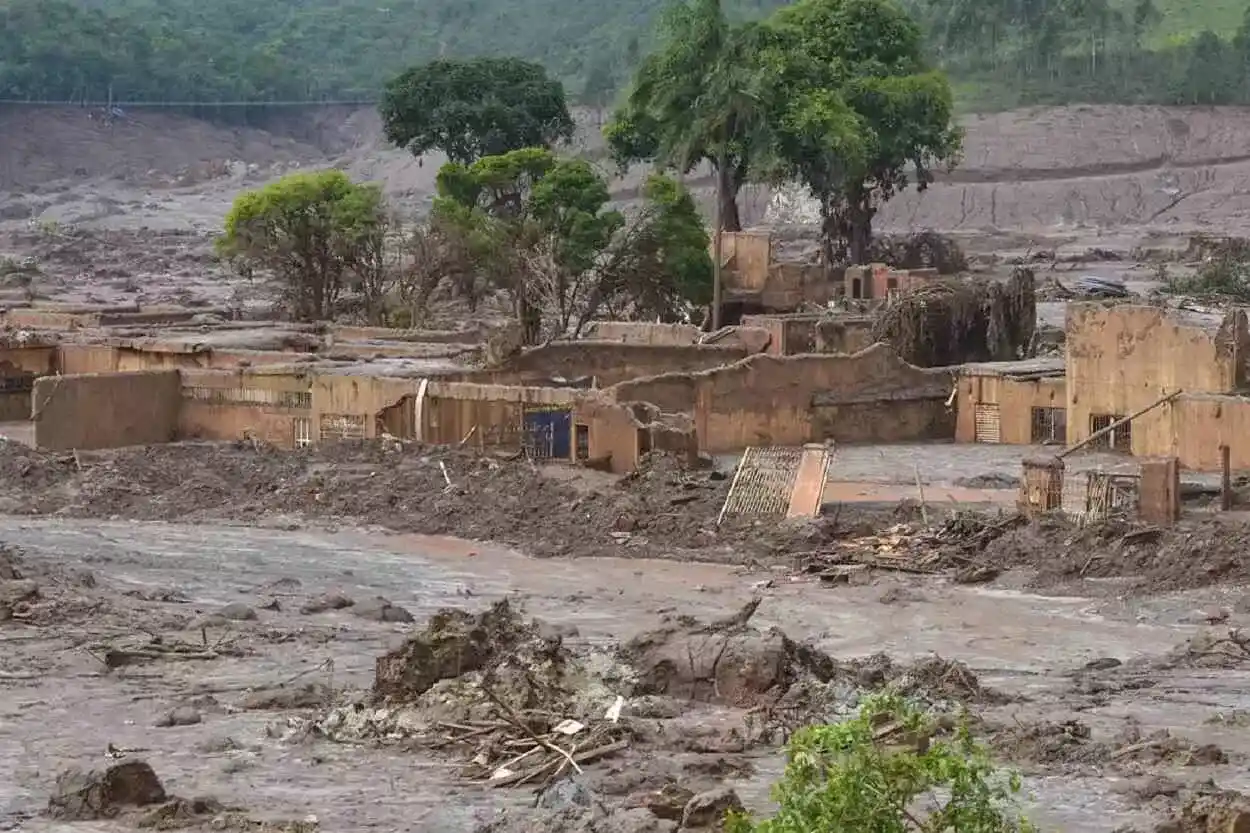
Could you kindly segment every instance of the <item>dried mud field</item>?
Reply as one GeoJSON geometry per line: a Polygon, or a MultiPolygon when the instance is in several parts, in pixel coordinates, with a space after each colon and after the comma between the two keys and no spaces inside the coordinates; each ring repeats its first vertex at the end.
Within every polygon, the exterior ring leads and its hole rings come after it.
{"type": "MultiPolygon", "coordinates": [[[[1154,830],[1182,809],[1242,800],[1212,790],[1250,790],[1250,642],[1236,629],[1250,622],[1246,536],[1241,526],[1198,520],[1169,533],[1110,525],[1078,530],[958,512],[925,533],[906,506],[883,516],[799,525],[714,525],[726,482],[709,470],[685,471],[660,458],[626,482],[553,480],[522,461],[482,459],[475,475],[471,455],[369,446],[287,454],[224,444],[133,450],[70,460],[0,443],[0,684],[1,824],[9,829],[111,831],[139,829],[518,831],[673,831],[687,812],[688,829],[711,829],[686,804],[717,808],[729,788],[749,810],[767,811],[786,733],[797,726],[847,715],[864,694],[890,685],[943,710],[968,709],[976,732],[1002,762],[1026,774],[1029,815],[1049,831],[1154,830]],[[122,768],[132,780],[90,793],[64,771],[122,768]],[[139,808],[120,803],[146,765],[160,782],[139,808]],[[564,759],[549,746],[571,749],[582,773],[569,781],[564,759]],[[369,512],[404,482],[407,503],[369,512]],[[468,538],[508,538],[530,555],[468,538]],[[456,487],[445,492],[438,461],[448,462],[456,487]],[[532,494],[532,500],[503,503],[504,493],[532,494]]],[[[1192,811],[1170,830],[1207,830],[1192,811]]]]}

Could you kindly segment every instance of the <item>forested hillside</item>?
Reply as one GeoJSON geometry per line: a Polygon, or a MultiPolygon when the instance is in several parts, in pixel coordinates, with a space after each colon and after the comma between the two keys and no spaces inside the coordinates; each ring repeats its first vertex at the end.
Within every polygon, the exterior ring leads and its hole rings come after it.
{"type": "MultiPolygon", "coordinates": [[[[118,100],[183,101],[373,99],[385,80],[405,66],[439,56],[512,55],[539,60],[564,81],[571,96],[584,101],[608,102],[650,44],[654,23],[665,0],[269,0],[0,0],[0,98],[26,100],[105,100],[111,92],[118,100]]],[[[1242,11],[1232,0],[1013,0],[906,0],[906,5],[925,26],[934,58],[951,72],[965,106],[1007,106],[1035,102],[1250,103],[1250,41],[1241,27],[1242,11]]],[[[725,0],[731,16],[758,17],[782,3],[777,0],[725,0]]]]}

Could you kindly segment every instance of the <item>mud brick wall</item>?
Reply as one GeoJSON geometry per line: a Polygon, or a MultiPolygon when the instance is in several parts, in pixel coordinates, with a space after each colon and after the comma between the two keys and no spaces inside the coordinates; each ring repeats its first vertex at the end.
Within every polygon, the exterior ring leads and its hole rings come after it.
{"type": "MultiPolygon", "coordinates": [[[[1229,445],[1230,467],[1234,472],[1250,470],[1250,398],[1204,394],[1186,395],[1158,408],[1171,435],[1167,443],[1148,434],[1146,450],[1153,456],[1175,455],[1185,470],[1217,472],[1222,468],[1220,445],[1229,445]]],[[[1135,448],[1137,435],[1133,434],[1135,448]]]]}
{"type": "Polygon", "coordinates": [[[1032,443],[1032,408],[1048,408],[1067,409],[1066,380],[1062,377],[1022,380],[996,375],[966,375],[959,380],[956,403],[957,421],[955,437],[957,442],[971,443],[976,441],[976,408],[978,404],[996,405],[999,412],[999,443],[1026,445],[1032,443]]]}
{"type": "Polygon", "coordinates": [[[634,344],[673,346],[694,345],[704,333],[694,325],[632,322],[602,321],[593,325],[588,337],[595,340],[634,344]]]}
{"type": "Polygon", "coordinates": [[[953,383],[951,372],[943,369],[922,369],[906,364],[886,345],[876,345],[853,355],[753,356],[730,366],[689,374],[669,374],[621,385],[608,393],[620,401],[650,402],[667,411],[692,411],[700,450],[710,452],[736,451],[749,446],[791,445],[832,440],[844,442],[952,439],[954,435],[954,412],[946,407],[953,383]]]}
{"type": "Polygon", "coordinates": [[[560,378],[570,381],[592,376],[596,379],[599,387],[608,387],[622,381],[671,372],[689,372],[730,364],[747,356],[750,351],[742,345],[726,346],[665,346],[584,341],[551,344],[531,350],[516,357],[503,368],[466,373],[454,381],[488,384],[561,386],[553,379],[560,378]]]}
{"type": "Polygon", "coordinates": [[[176,438],[181,397],[179,372],[175,371],[147,371],[130,373],[77,375],[44,377],[36,380],[33,393],[33,414],[36,446],[52,450],[96,449],[168,442],[176,438]]]}
{"type": "MultiPolygon", "coordinates": [[[[1167,393],[1180,389],[1187,394],[1229,394],[1245,384],[1245,365],[1250,346],[1245,312],[1230,313],[1220,328],[1197,325],[1173,318],[1163,309],[1148,306],[1085,304],[1069,304],[1066,325],[1068,421],[1068,442],[1076,444],[1090,435],[1093,414],[1126,416],[1153,403],[1167,393]]],[[[1132,454],[1142,456],[1169,456],[1180,433],[1198,436],[1200,425],[1175,424],[1166,405],[1133,420],[1131,432],[1132,454]]],[[[1218,455],[1218,442],[1212,440],[1210,453],[1218,455]]]]}

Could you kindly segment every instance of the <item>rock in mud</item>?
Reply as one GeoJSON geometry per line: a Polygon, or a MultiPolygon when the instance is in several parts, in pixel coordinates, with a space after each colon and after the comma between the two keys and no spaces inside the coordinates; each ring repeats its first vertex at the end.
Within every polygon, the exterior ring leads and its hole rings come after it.
{"type": "Polygon", "coordinates": [[[606,810],[601,807],[593,810],[579,807],[557,811],[543,810],[526,812],[522,811],[507,812],[489,823],[478,827],[474,833],[674,833],[678,828],[674,822],[658,818],[643,808],[606,810]]]}
{"type": "Polygon", "coordinates": [[[1156,827],[1155,833],[1250,833],[1250,798],[1239,792],[1231,790],[1213,792],[1201,791],[1188,795],[1183,802],[1181,808],[1169,819],[1156,827]]]}
{"type": "Polygon", "coordinates": [[[21,579],[23,577],[18,567],[19,557],[17,551],[4,545],[0,545],[0,581],[12,581],[21,579]]]}
{"type": "Polygon", "coordinates": [[[31,579],[18,579],[0,583],[0,603],[11,607],[15,607],[24,602],[34,601],[40,597],[39,585],[31,579]]]}
{"type": "Polygon", "coordinates": [[[546,810],[561,811],[573,808],[581,808],[590,809],[597,803],[597,799],[591,790],[578,777],[567,777],[543,789],[538,797],[536,806],[546,810]]]}
{"type": "Polygon", "coordinates": [[[730,811],[742,811],[744,807],[736,792],[729,788],[721,788],[694,795],[686,805],[683,812],[681,823],[682,829],[695,829],[706,828],[721,829],[726,816],[730,811]]]}
{"type": "Polygon", "coordinates": [[[344,594],[331,592],[310,600],[300,607],[299,612],[306,615],[310,615],[352,607],[356,603],[344,594]]]}
{"type": "Polygon", "coordinates": [[[182,706],[171,710],[164,715],[157,721],[156,726],[162,728],[166,728],[199,724],[202,720],[202,715],[197,708],[186,706],[182,706]]]}
{"type": "Polygon", "coordinates": [[[626,801],[627,805],[643,807],[657,817],[675,822],[680,822],[689,803],[695,796],[694,792],[671,781],[659,789],[633,795],[626,801]]]}
{"type": "Polygon", "coordinates": [[[58,778],[48,805],[48,814],[54,818],[73,821],[113,818],[127,808],[142,807],[164,802],[167,798],[164,789],[152,768],[144,761],[127,761],[102,770],[85,771],[77,769],[66,770],[58,778]]]}
{"type": "Polygon", "coordinates": [[[311,683],[297,687],[279,687],[255,690],[247,694],[238,702],[237,707],[244,710],[279,710],[316,708],[328,705],[333,698],[333,692],[325,686],[317,683],[311,683]]]}
{"type": "Polygon", "coordinates": [[[251,607],[245,604],[236,602],[228,604],[219,611],[216,615],[228,621],[255,621],[258,617],[257,612],[251,607]]]}
{"type": "Polygon", "coordinates": [[[560,640],[543,638],[538,623],[524,621],[505,598],[482,613],[474,615],[458,609],[443,609],[432,615],[423,629],[413,634],[400,647],[377,659],[373,692],[378,699],[400,702],[411,702],[442,680],[453,679],[469,672],[481,670],[501,657],[516,653],[523,645],[527,654],[559,660],[560,640]]]}
{"type": "Polygon", "coordinates": [[[703,624],[685,616],[677,624],[641,634],[621,648],[622,659],[637,670],[640,678],[637,693],[749,708],[774,700],[801,676],[829,680],[836,671],[835,664],[827,655],[793,641],[777,628],[763,631],[747,626],[748,613],[746,607],[740,613],[711,624],[703,624]]]}
{"type": "Polygon", "coordinates": [[[414,621],[413,615],[406,609],[393,603],[382,597],[377,597],[358,603],[351,608],[353,614],[361,618],[376,622],[409,623],[414,621]]]}

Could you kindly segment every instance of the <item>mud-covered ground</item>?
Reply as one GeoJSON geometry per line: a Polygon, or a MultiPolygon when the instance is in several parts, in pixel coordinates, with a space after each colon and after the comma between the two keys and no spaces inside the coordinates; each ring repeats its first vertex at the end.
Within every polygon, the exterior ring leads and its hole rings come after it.
{"type": "MultiPolygon", "coordinates": [[[[378,533],[12,517],[0,520],[0,540],[17,549],[0,590],[22,599],[0,629],[0,761],[10,775],[0,787],[0,822],[13,830],[134,830],[134,816],[65,825],[42,816],[60,770],[142,760],[152,765],[170,795],[213,797],[255,824],[315,817],[321,830],[469,831],[507,809],[514,829],[542,830],[531,787],[489,788],[463,776],[464,756],[414,740],[331,740],[308,730],[339,702],[367,702],[378,656],[403,645],[436,609],[451,606],[477,614],[506,595],[546,622],[574,655],[610,655],[619,644],[683,614],[708,622],[731,615],[753,596],[762,599],[749,627],[757,640],[773,625],[842,661],[884,652],[900,670],[888,672],[929,700],[968,705],[979,719],[977,731],[1001,759],[1026,772],[1031,815],[1048,830],[1109,831],[1130,823],[1148,831],[1184,800],[1181,788],[1211,777],[1223,787],[1247,789],[1249,653],[1226,633],[1247,620],[1233,588],[1125,599],[1036,596],[1011,590],[1025,575],[1010,572],[994,586],[971,587],[883,572],[868,581],[832,587],[770,571],[637,559],[542,560],[458,540],[378,533]],[[378,615],[377,595],[411,614],[413,622],[378,615]],[[311,604],[335,595],[353,600],[351,608],[311,604]],[[934,663],[932,653],[968,666],[934,663]]],[[[744,711],[705,695],[634,696],[639,681],[619,678],[598,697],[621,693],[629,743],[618,753],[585,765],[584,782],[610,807],[646,805],[656,791],[732,786],[750,810],[767,810],[767,786],[781,771],[776,739],[761,738],[744,711]]],[[[875,678],[863,674],[827,690],[826,714],[845,708],[875,678]]],[[[179,823],[220,828],[226,815],[212,812],[179,823]]],[[[856,668],[891,668],[879,659],[856,668]]]]}

